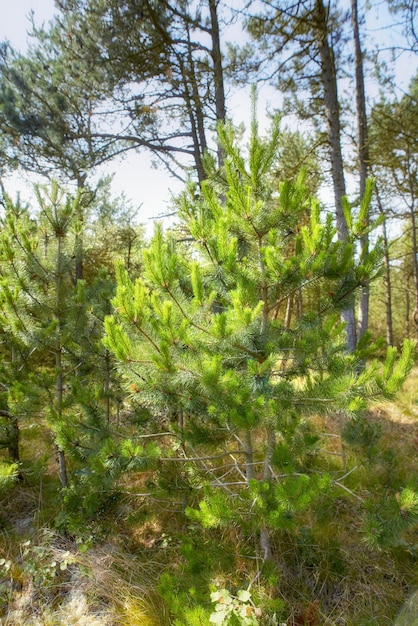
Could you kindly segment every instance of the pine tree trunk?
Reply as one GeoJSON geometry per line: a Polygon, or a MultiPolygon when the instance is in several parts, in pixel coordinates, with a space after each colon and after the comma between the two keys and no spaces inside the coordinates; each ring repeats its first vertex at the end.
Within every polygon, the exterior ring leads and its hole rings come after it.
{"type": "MultiPolygon", "coordinates": [[[[63,419],[62,409],[63,401],[63,377],[62,354],[62,300],[62,238],[58,232],[57,237],[57,249],[56,272],[56,313],[57,321],[55,357],[57,374],[56,383],[56,410],[58,423],[63,419]]],[[[68,476],[64,451],[57,446],[59,473],[61,484],[64,489],[68,486],[68,476]]]]}
{"type": "MultiPolygon", "coordinates": [[[[321,70],[321,81],[323,90],[324,106],[327,123],[328,140],[330,152],[335,208],[336,221],[338,237],[341,241],[346,241],[348,237],[348,228],[343,209],[343,199],[346,193],[341,143],[341,130],[335,61],[333,52],[328,40],[328,30],[327,13],[322,0],[316,0],[315,9],[317,32],[321,70]]],[[[350,305],[342,311],[341,316],[346,325],[346,331],[347,347],[350,352],[356,348],[356,330],[354,305],[350,305]]]]}
{"type": "MultiPolygon", "coordinates": [[[[384,276],[385,298],[385,309],[386,331],[386,341],[388,347],[394,345],[393,328],[392,303],[392,290],[390,270],[389,242],[387,232],[386,221],[384,220],[382,224],[382,233],[384,249],[384,276]]],[[[376,187],[376,192],[377,204],[380,214],[384,216],[384,211],[380,196],[378,187],[376,187]]]]}
{"type": "MultiPolygon", "coordinates": [[[[361,46],[359,29],[358,8],[357,0],[351,0],[351,13],[354,44],[355,72],[356,98],[357,126],[357,145],[358,157],[360,201],[363,199],[366,187],[366,183],[368,175],[369,157],[366,106],[364,77],[363,66],[363,57],[361,46]]],[[[360,291],[360,296],[358,314],[358,324],[357,341],[362,337],[364,333],[368,328],[370,291],[369,286],[365,284],[360,291]]],[[[360,254],[368,250],[369,239],[368,235],[363,235],[360,240],[360,254]]]]}
{"type": "MultiPolygon", "coordinates": [[[[75,239],[75,280],[76,284],[78,281],[83,279],[84,273],[84,249],[83,234],[83,230],[82,230],[76,234],[75,239]]],[[[79,192],[83,189],[86,181],[86,175],[79,174],[77,181],[77,188],[79,192]]],[[[80,213],[78,217],[82,223],[84,219],[82,204],[79,208],[80,213]]]]}
{"type": "Polygon", "coordinates": [[[268,561],[272,561],[273,558],[271,546],[270,534],[266,526],[262,526],[260,530],[260,545],[263,556],[263,563],[268,561]]]}
{"type": "Polygon", "coordinates": [[[272,477],[272,472],[271,468],[274,452],[276,448],[276,433],[273,427],[267,426],[266,430],[267,434],[267,447],[266,454],[264,462],[263,475],[263,480],[270,480],[272,477]]]}
{"type": "Polygon", "coordinates": [[[253,450],[251,432],[248,428],[244,432],[244,445],[246,464],[246,478],[248,482],[254,478],[254,467],[253,450]]]}
{"type": "MultiPolygon", "coordinates": [[[[195,73],[195,67],[191,48],[189,45],[188,54],[188,64],[186,68],[183,59],[179,56],[179,63],[183,80],[184,88],[184,93],[183,95],[190,124],[193,147],[194,158],[199,184],[205,179],[205,174],[202,159],[202,157],[207,148],[206,136],[204,125],[204,116],[203,109],[197,84],[197,79],[195,73]]],[[[190,38],[188,42],[190,45],[190,38]]]]}
{"type": "MultiPolygon", "coordinates": [[[[244,433],[244,446],[246,461],[246,476],[247,482],[255,478],[254,467],[253,447],[252,443],[251,430],[247,428],[244,433]]],[[[260,533],[259,538],[261,551],[263,555],[263,562],[272,559],[272,552],[269,532],[266,526],[262,525],[260,529],[260,533]]],[[[270,470],[269,451],[275,450],[271,446],[271,432],[268,438],[268,446],[264,468],[264,476],[270,477],[270,470]]]]}
{"type": "MultiPolygon", "coordinates": [[[[221,121],[225,121],[226,115],[225,96],[222,59],[220,41],[219,22],[217,8],[218,3],[217,0],[209,0],[209,6],[211,21],[211,31],[212,45],[211,54],[213,62],[214,81],[215,93],[215,102],[216,118],[217,122],[221,121]]],[[[218,166],[221,167],[224,160],[224,155],[222,149],[218,142],[218,166]]]]}
{"type": "Polygon", "coordinates": [[[412,246],[412,268],[413,274],[414,296],[414,302],[413,321],[416,331],[418,327],[418,261],[417,232],[417,228],[415,211],[415,207],[413,202],[410,207],[411,232],[412,246]]]}
{"type": "Polygon", "coordinates": [[[108,425],[110,424],[111,409],[110,394],[110,355],[108,350],[106,350],[105,357],[105,380],[104,384],[105,400],[105,418],[108,425]]]}
{"type": "MultiPolygon", "coordinates": [[[[12,461],[19,463],[20,461],[20,435],[18,418],[15,416],[11,416],[8,412],[8,416],[10,420],[9,433],[9,442],[8,451],[12,461]]],[[[12,341],[11,350],[11,360],[14,365],[14,369],[16,372],[16,368],[18,359],[16,353],[16,347],[12,341]]]]}
{"type": "Polygon", "coordinates": [[[405,336],[406,338],[410,338],[411,334],[410,329],[410,319],[411,315],[410,310],[410,277],[408,276],[406,285],[405,290],[405,336]]]}
{"type": "Polygon", "coordinates": [[[390,270],[389,243],[387,233],[386,224],[383,222],[383,232],[384,254],[384,269],[385,305],[386,331],[386,340],[387,346],[394,346],[392,310],[392,294],[390,270]]]}
{"type": "Polygon", "coordinates": [[[68,476],[67,471],[66,460],[64,451],[58,448],[57,449],[58,460],[59,472],[59,476],[62,488],[66,488],[68,485],[68,476]]]}
{"type": "Polygon", "coordinates": [[[284,328],[289,331],[291,322],[292,317],[293,305],[294,296],[292,293],[288,298],[287,300],[285,316],[284,323],[284,328]]]}
{"type": "Polygon", "coordinates": [[[83,263],[83,238],[81,234],[77,234],[75,238],[75,255],[76,259],[75,268],[75,281],[76,283],[83,279],[84,272],[83,263]]]}
{"type": "MultiPolygon", "coordinates": [[[[272,479],[271,465],[275,448],[276,448],[276,434],[274,428],[267,426],[266,430],[267,432],[267,446],[263,471],[263,479],[267,481],[272,479]]],[[[262,526],[260,530],[260,545],[263,556],[263,562],[271,561],[273,557],[269,530],[266,526],[262,526]]]]}

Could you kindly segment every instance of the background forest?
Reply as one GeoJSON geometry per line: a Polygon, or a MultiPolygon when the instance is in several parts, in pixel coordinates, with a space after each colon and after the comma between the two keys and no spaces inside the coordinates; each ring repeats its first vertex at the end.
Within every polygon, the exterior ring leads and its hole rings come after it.
{"type": "Polygon", "coordinates": [[[56,14],[47,26],[33,25],[31,44],[24,55],[5,42],[0,47],[0,305],[0,625],[162,625],[417,625],[418,442],[415,343],[418,332],[418,259],[417,254],[418,138],[417,7],[413,0],[388,0],[372,7],[345,2],[304,1],[56,0],[56,14]],[[171,200],[170,223],[157,223],[151,236],[141,224],[141,212],[112,191],[111,179],[99,176],[101,166],[140,151],[183,186],[171,200]],[[230,110],[232,95],[248,84],[254,85],[247,128],[240,126],[230,110]],[[30,204],[9,194],[6,181],[11,173],[38,176],[30,204]],[[266,124],[256,96],[262,84],[278,95],[266,124]],[[371,38],[369,25],[378,11],[388,12],[384,31],[371,38]],[[406,89],[398,79],[406,57],[411,79],[406,89]]]}

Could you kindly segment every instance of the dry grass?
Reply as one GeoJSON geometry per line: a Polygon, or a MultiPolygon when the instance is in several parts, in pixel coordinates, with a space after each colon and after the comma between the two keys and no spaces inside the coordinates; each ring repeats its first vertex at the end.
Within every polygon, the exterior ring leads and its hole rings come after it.
{"type": "MultiPolygon", "coordinates": [[[[367,416],[368,421],[378,425],[381,429],[379,448],[393,453],[393,465],[386,466],[382,459],[378,458],[375,464],[361,464],[343,483],[349,490],[336,486],[334,505],[328,513],[322,511],[319,518],[311,514],[302,523],[312,530],[307,548],[301,556],[301,545],[282,538],[276,546],[282,570],[277,591],[289,607],[289,618],[300,607],[307,607],[311,602],[318,600],[319,624],[326,626],[392,626],[404,602],[408,621],[399,621],[402,626],[416,626],[418,622],[417,596],[408,601],[418,584],[418,566],[413,546],[410,551],[404,546],[394,550],[370,550],[365,543],[361,521],[365,508],[360,499],[368,499],[377,489],[384,497],[385,489],[391,490],[391,481],[402,483],[418,481],[418,368],[415,368],[396,402],[387,402],[372,407],[367,416]]],[[[341,440],[341,423],[338,417],[313,418],[313,427],[322,433],[318,463],[321,468],[327,467],[334,477],[343,476],[346,467],[357,465],[355,455],[341,440]]],[[[416,535],[412,530],[405,538],[412,546],[416,543],[416,535]]]]}
{"type": "MultiPolygon", "coordinates": [[[[0,512],[0,558],[13,563],[8,571],[0,570],[0,626],[169,626],[172,622],[156,588],[161,572],[180,559],[176,546],[167,551],[164,547],[164,539],[170,532],[174,536],[184,530],[178,527],[179,521],[170,512],[142,515],[143,502],[134,496],[136,489],[143,492],[142,483],[126,483],[127,491],[134,495],[127,498],[106,544],[86,547],[45,530],[53,516],[51,494],[48,493],[52,458],[41,481],[34,477],[25,484],[16,486],[0,512]],[[30,559],[38,559],[39,570],[54,561],[58,572],[42,586],[27,564],[30,559]],[[32,556],[23,554],[22,546],[29,538],[34,549],[32,556]],[[64,570],[59,569],[64,560],[69,564],[64,570]]],[[[399,610],[418,584],[418,573],[413,558],[407,563],[401,563],[395,553],[370,551],[362,540],[360,522],[362,505],[355,496],[339,488],[332,510],[322,521],[306,519],[306,526],[312,528],[310,562],[297,555],[300,548],[291,537],[277,539],[276,549],[280,567],[277,581],[266,594],[283,599],[289,614],[317,599],[320,624],[327,626],[391,626],[399,610]]],[[[382,427],[381,445],[395,451],[397,472],[405,481],[418,475],[418,369],[416,367],[396,402],[376,405],[368,414],[368,419],[382,427]]],[[[341,474],[344,466],[338,418],[317,419],[314,425],[324,433],[321,443],[320,463],[327,465],[331,471],[341,474]]],[[[346,483],[362,497],[373,489],[380,477],[377,469],[369,470],[365,465],[352,475],[346,483]]],[[[253,578],[253,561],[239,557],[230,578],[238,585],[253,578]]],[[[415,626],[416,596],[406,606],[396,626],[415,626]]],[[[240,529],[228,531],[225,541],[244,553],[240,529]]]]}
{"type": "Polygon", "coordinates": [[[12,566],[0,578],[0,585],[7,599],[0,622],[1,626],[161,626],[168,624],[162,602],[156,597],[155,586],[161,568],[151,562],[143,562],[111,543],[86,550],[72,542],[50,531],[45,530],[20,544],[19,554],[3,551],[12,566]]]}

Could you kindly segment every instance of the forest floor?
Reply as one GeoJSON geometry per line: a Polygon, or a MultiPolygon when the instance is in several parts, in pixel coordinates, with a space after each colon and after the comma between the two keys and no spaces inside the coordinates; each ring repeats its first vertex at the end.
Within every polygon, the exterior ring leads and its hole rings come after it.
{"type": "MultiPolygon", "coordinates": [[[[50,444],[42,439],[42,429],[22,431],[23,455],[32,455],[32,474],[11,488],[0,506],[0,626],[191,626],[208,624],[210,609],[189,611],[188,616],[174,620],[172,609],[178,603],[187,603],[197,592],[193,580],[204,580],[205,558],[209,566],[216,544],[222,544],[219,559],[226,558],[231,545],[239,544],[240,538],[231,534],[205,535],[206,550],[193,557],[194,565],[190,568],[181,545],[188,532],[171,513],[162,511],[149,515],[145,502],[134,494],[142,489],[142,478],[124,484],[125,496],[118,503],[99,538],[92,526],[87,525],[74,536],[55,531],[56,503],[56,479],[46,464],[44,452],[50,444]],[[33,458],[35,449],[40,459],[33,458]]],[[[342,626],[418,626],[418,597],[412,595],[418,586],[418,553],[416,532],[409,534],[405,545],[393,550],[371,550],[360,537],[358,529],[358,513],[362,506],[360,500],[347,495],[338,501],[338,516],[326,520],[322,533],[316,533],[314,547],[307,541],[303,559],[300,539],[294,547],[291,540],[283,538],[275,545],[276,553],[281,555],[278,578],[272,575],[270,585],[255,579],[245,559],[236,559],[231,578],[236,587],[253,576],[253,595],[264,611],[259,623],[268,626],[286,624],[342,626]],[[299,557],[285,555],[292,552],[293,546],[299,557]]],[[[416,367],[395,402],[374,406],[367,418],[382,429],[381,447],[388,450],[396,462],[396,475],[407,482],[418,475],[418,369],[416,367]]],[[[390,480],[388,467],[379,466],[360,475],[352,485],[360,495],[367,494],[379,483],[384,497],[385,483],[390,480]]],[[[328,432],[339,425],[318,420],[317,427],[328,432]]],[[[224,564],[218,582],[226,585],[227,576],[224,564]]]]}

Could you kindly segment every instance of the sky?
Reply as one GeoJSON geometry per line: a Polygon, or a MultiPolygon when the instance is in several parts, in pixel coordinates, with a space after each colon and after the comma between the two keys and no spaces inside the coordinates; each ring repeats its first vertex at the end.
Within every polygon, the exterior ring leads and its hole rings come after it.
{"type": "MultiPolygon", "coordinates": [[[[180,181],[176,181],[160,170],[152,169],[150,162],[150,155],[145,153],[136,154],[132,152],[121,162],[113,162],[100,169],[102,175],[115,173],[112,189],[116,196],[124,192],[135,208],[142,204],[139,214],[139,221],[145,225],[147,232],[152,232],[155,218],[168,212],[171,194],[179,193],[182,188],[180,181]]],[[[47,24],[54,12],[54,0],[0,0],[0,41],[9,40],[14,48],[24,52],[27,44],[27,33],[31,25],[29,14],[33,11],[36,25],[47,24]]],[[[22,199],[27,200],[31,198],[32,179],[29,175],[23,173],[4,179],[6,189],[13,196],[17,191],[21,192],[22,199]]]]}
{"type": "MultiPolygon", "coordinates": [[[[144,151],[137,153],[130,151],[122,161],[113,161],[101,167],[98,175],[113,175],[112,190],[115,196],[124,193],[134,208],[140,207],[137,220],[144,225],[148,235],[152,234],[155,222],[159,216],[171,213],[170,204],[171,196],[180,193],[184,186],[179,180],[174,179],[161,169],[156,169],[152,167],[150,154],[144,151]]],[[[35,24],[39,26],[48,23],[55,11],[54,0],[0,0],[0,41],[9,40],[14,48],[24,53],[27,46],[27,33],[32,25],[29,16],[33,10],[35,24]]],[[[30,174],[22,173],[4,178],[5,187],[13,197],[19,190],[22,200],[28,201],[32,198],[33,178],[30,174]]],[[[250,96],[251,86],[230,100],[229,106],[235,122],[248,124],[250,109],[250,96]]],[[[164,222],[167,226],[172,220],[165,218],[164,222]]],[[[263,105],[267,106],[267,99],[263,97],[263,105]]],[[[263,91],[269,91],[268,87],[263,91]]]]}
{"type": "MultiPolygon", "coordinates": [[[[181,182],[175,180],[163,171],[152,168],[150,155],[145,152],[137,154],[130,151],[122,162],[112,162],[101,168],[100,174],[114,174],[112,189],[114,194],[119,196],[123,191],[136,209],[140,204],[139,221],[144,224],[148,233],[152,233],[154,220],[159,216],[170,212],[170,196],[180,192],[183,186],[181,182]]],[[[29,14],[33,11],[36,25],[47,24],[54,12],[54,0],[0,0],[0,41],[9,40],[14,48],[24,52],[27,45],[27,33],[31,25],[29,14]]],[[[250,87],[235,94],[228,102],[229,113],[237,124],[243,122],[248,125],[250,106],[250,87]]],[[[30,199],[31,195],[32,181],[28,175],[21,174],[4,180],[7,190],[13,195],[19,190],[24,200],[30,199]]],[[[406,90],[412,74],[417,71],[417,57],[402,55],[397,67],[397,79],[406,90]]],[[[384,3],[372,1],[371,6],[379,6],[374,19],[369,27],[372,31],[386,24],[390,27],[390,35],[396,35],[396,29],[390,21],[394,19],[383,12],[384,3]]],[[[262,87],[259,96],[259,110],[261,115],[274,102],[277,93],[268,87],[262,87]]],[[[341,1],[349,6],[348,0],[341,1]]]]}
{"type": "Polygon", "coordinates": [[[30,20],[28,16],[31,10],[35,11],[36,23],[39,24],[49,20],[54,11],[54,0],[15,0],[11,2],[10,0],[0,0],[0,40],[9,39],[15,45],[20,47],[25,45],[26,37],[26,32],[30,27],[30,20]]]}

